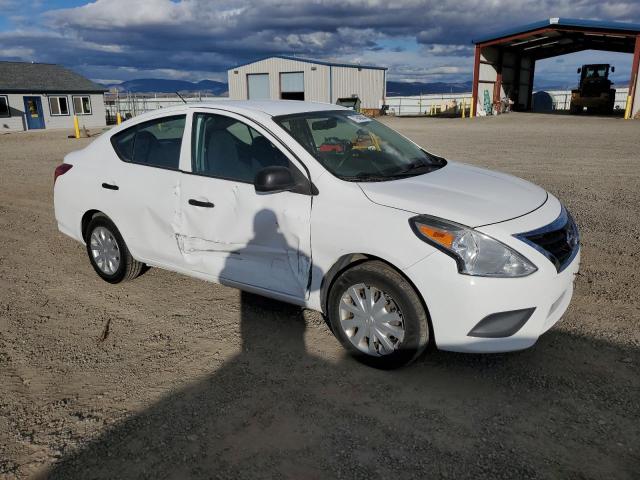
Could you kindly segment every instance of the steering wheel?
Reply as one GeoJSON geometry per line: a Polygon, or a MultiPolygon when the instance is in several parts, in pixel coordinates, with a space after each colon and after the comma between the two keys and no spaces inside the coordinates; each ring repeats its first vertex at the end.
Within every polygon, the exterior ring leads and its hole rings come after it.
{"type": "MultiPolygon", "coordinates": [[[[367,154],[373,153],[368,150],[350,149],[345,152],[344,157],[335,168],[336,170],[340,170],[341,168],[347,160],[351,160],[355,158],[363,158],[367,154]]],[[[383,169],[379,168],[376,162],[371,162],[371,166],[373,166],[377,171],[377,173],[383,174],[383,169]]]]}
{"type": "Polygon", "coordinates": [[[351,160],[353,158],[353,154],[354,150],[353,149],[349,149],[345,151],[342,159],[335,168],[335,169],[339,171],[347,160],[351,160]]]}

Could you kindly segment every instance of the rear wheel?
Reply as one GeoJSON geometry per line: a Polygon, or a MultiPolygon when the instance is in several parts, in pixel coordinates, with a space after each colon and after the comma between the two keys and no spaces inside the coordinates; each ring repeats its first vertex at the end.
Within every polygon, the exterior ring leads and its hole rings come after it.
{"type": "Polygon", "coordinates": [[[144,264],[134,259],[131,255],[119,231],[110,219],[102,214],[97,214],[92,218],[87,227],[85,239],[88,256],[95,271],[101,278],[110,283],[118,283],[136,278],[143,272],[144,264]]]}
{"type": "Polygon", "coordinates": [[[328,303],[328,316],[332,331],[345,348],[355,357],[364,363],[379,368],[396,368],[412,362],[425,350],[429,341],[428,317],[420,298],[408,281],[390,266],[380,261],[370,261],[358,265],[344,272],[334,283],[329,294],[328,303]]]}

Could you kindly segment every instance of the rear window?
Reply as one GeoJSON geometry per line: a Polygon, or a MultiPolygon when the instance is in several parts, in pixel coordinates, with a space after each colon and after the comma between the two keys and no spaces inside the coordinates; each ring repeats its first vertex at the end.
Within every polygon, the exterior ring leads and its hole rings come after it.
{"type": "Polygon", "coordinates": [[[186,115],[159,118],[136,125],[112,136],[111,141],[116,152],[122,161],[163,168],[178,169],[182,139],[184,131],[186,115]]]}

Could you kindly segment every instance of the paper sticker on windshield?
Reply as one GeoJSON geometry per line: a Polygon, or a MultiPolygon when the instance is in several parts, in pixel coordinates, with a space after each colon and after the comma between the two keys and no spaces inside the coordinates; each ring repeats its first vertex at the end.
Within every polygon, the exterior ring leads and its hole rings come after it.
{"type": "Polygon", "coordinates": [[[353,115],[346,117],[353,121],[357,123],[361,123],[370,122],[371,120],[370,118],[360,114],[356,114],[358,115],[353,115]]]}

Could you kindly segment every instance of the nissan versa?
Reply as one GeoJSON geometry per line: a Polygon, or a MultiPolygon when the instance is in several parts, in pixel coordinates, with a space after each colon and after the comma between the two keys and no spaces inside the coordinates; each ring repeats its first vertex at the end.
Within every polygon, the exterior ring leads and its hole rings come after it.
{"type": "Polygon", "coordinates": [[[55,213],[60,231],[85,244],[92,267],[106,282],[115,283],[136,278],[146,266],[159,267],[321,311],[343,347],[368,364],[383,368],[401,366],[415,359],[432,341],[439,349],[466,352],[500,352],[527,348],[558,321],[569,305],[580,258],[578,230],[571,216],[557,198],[531,183],[508,175],[450,161],[433,154],[375,120],[335,105],[292,101],[260,102],[221,101],[216,103],[183,105],[141,115],[107,132],[81,151],[70,153],[55,171],[55,213]]]}

